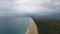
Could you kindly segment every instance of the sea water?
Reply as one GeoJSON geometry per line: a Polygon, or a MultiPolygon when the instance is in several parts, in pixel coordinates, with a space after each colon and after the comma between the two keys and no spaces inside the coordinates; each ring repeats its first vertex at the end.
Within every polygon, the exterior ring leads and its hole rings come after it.
{"type": "Polygon", "coordinates": [[[10,16],[6,16],[4,17],[0,17],[0,34],[28,34],[28,30],[30,22],[29,19],[29,17],[16,17],[10,16]]]}

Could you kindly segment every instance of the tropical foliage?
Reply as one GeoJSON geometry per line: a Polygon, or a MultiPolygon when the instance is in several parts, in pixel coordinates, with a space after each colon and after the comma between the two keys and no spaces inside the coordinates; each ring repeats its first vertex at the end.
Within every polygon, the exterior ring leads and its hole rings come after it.
{"type": "Polygon", "coordinates": [[[39,34],[60,34],[60,19],[55,19],[51,18],[53,19],[41,18],[33,18],[36,23],[38,28],[39,34]]]}

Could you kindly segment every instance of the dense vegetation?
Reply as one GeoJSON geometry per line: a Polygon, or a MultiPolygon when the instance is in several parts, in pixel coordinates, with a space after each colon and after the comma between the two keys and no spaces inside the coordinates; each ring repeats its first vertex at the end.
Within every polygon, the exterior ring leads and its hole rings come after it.
{"type": "Polygon", "coordinates": [[[41,18],[33,18],[36,23],[38,28],[39,34],[60,34],[60,19],[53,19],[41,18]]]}

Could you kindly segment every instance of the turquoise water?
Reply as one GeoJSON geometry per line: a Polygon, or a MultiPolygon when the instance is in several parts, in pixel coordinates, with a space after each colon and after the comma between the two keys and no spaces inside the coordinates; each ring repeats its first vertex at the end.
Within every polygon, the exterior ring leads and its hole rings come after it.
{"type": "Polygon", "coordinates": [[[10,17],[4,16],[6,17],[0,17],[0,34],[25,34],[26,32],[29,27],[30,22],[29,17],[10,17]]]}

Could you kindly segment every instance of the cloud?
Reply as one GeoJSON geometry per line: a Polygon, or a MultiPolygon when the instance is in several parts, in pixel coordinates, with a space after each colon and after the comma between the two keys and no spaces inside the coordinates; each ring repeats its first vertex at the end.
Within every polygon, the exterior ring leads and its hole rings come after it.
{"type": "Polygon", "coordinates": [[[59,10],[60,12],[59,8],[60,10],[60,1],[58,0],[50,0],[52,1],[43,3],[43,6],[57,11],[59,10]]]}
{"type": "Polygon", "coordinates": [[[31,13],[36,13],[41,12],[39,13],[44,12],[50,12],[50,13],[55,11],[56,12],[60,11],[59,8],[60,10],[60,1],[58,0],[16,0],[15,2],[16,6],[15,4],[16,9],[20,10],[31,13]]]}
{"type": "Polygon", "coordinates": [[[8,0],[0,0],[0,14],[8,13],[12,11],[13,9],[13,2],[11,2],[8,0]]]}
{"type": "Polygon", "coordinates": [[[39,14],[37,13],[44,14],[48,13],[46,14],[50,13],[49,14],[53,13],[57,13],[60,12],[60,0],[0,0],[0,14],[4,13],[3,14],[5,13],[10,14],[24,14],[28,13],[33,14],[39,14]]]}

